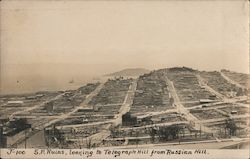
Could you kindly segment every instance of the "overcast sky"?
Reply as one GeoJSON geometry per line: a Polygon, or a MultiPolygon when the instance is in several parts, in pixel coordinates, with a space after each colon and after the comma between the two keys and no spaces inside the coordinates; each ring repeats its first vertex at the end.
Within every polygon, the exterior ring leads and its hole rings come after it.
{"type": "Polygon", "coordinates": [[[193,67],[202,70],[218,70],[224,68],[242,72],[248,72],[248,42],[248,18],[249,10],[247,1],[221,1],[116,1],[70,1],[1,1],[1,71],[4,72],[10,68],[15,69],[22,65],[31,64],[28,69],[30,73],[39,71],[38,67],[52,68],[58,66],[63,70],[67,69],[67,64],[73,67],[77,65],[81,66],[81,71],[90,72],[110,72],[124,68],[142,67],[151,69],[175,66],[184,66],[193,67]]]}

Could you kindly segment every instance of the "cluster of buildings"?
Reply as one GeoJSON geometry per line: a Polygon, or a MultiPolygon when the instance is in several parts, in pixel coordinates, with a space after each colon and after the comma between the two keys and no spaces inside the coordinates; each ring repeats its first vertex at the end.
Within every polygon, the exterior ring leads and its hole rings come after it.
{"type": "MultiPolygon", "coordinates": [[[[113,142],[117,141],[123,144],[128,144],[127,140],[136,142],[140,139],[134,138],[139,136],[141,141],[151,142],[151,134],[154,129],[160,130],[163,126],[183,124],[181,127],[186,129],[181,133],[189,139],[196,138],[198,132],[202,137],[202,132],[196,128],[193,119],[199,120],[207,124],[206,126],[214,130],[220,125],[225,125],[225,120],[231,116],[244,115],[248,113],[242,102],[240,107],[228,104],[222,105],[212,105],[219,100],[208,88],[202,85],[197,76],[197,74],[206,80],[208,85],[216,91],[226,96],[234,97],[238,95],[239,89],[227,81],[217,72],[200,72],[184,67],[180,68],[174,68],[166,70],[154,71],[140,76],[137,82],[137,86],[136,91],[128,91],[130,86],[134,86],[131,79],[125,79],[121,77],[110,79],[106,82],[97,94],[94,93],[93,99],[90,93],[95,90],[100,83],[88,84],[76,90],[68,90],[61,93],[59,98],[51,98],[60,94],[58,93],[53,95],[41,94],[35,94],[6,101],[2,100],[0,109],[3,115],[6,110],[10,109],[10,113],[5,114],[10,115],[18,109],[28,108],[40,103],[40,106],[18,114],[11,119],[5,118],[0,118],[0,147],[12,147],[20,141],[22,141],[37,127],[38,123],[46,124],[50,120],[56,119],[56,126],[51,127],[47,126],[45,130],[45,135],[49,136],[46,143],[62,141],[66,140],[76,144],[83,139],[98,133],[103,132],[104,134],[108,132],[110,128],[114,128],[117,133],[122,133],[126,134],[127,139],[104,138],[106,142],[113,142]],[[121,106],[126,105],[125,98],[130,100],[129,104],[130,108],[129,112],[122,115],[122,125],[111,124],[121,111],[123,113],[121,106]],[[57,121],[57,117],[69,113],[65,119],[57,121]],[[184,111],[187,111],[195,118],[188,119],[184,111]],[[91,97],[88,103],[82,103],[89,94],[91,97]],[[83,104],[83,108],[73,111],[75,107],[80,106],[83,104]],[[131,97],[130,93],[133,92],[134,97],[131,97]],[[174,99],[180,103],[175,103],[174,99]],[[188,132],[190,136],[184,134],[188,132]],[[195,135],[191,136],[194,131],[195,135]],[[42,118],[37,119],[36,116],[42,118]],[[185,128],[187,124],[189,128],[185,128]]],[[[236,121],[241,123],[240,127],[245,130],[246,125],[250,123],[244,123],[240,119],[236,121]]]]}
{"type": "Polygon", "coordinates": [[[167,86],[166,81],[162,78],[164,78],[163,73],[154,71],[144,75],[140,76],[138,81],[137,88],[131,108],[130,112],[133,113],[142,112],[159,111],[167,109],[167,107],[171,107],[173,103],[171,103],[170,96],[167,86]]]}
{"type": "Polygon", "coordinates": [[[168,69],[167,75],[170,80],[173,81],[174,86],[180,99],[184,104],[184,105],[188,105],[187,103],[193,102],[195,106],[195,104],[203,104],[213,102],[217,99],[217,97],[209,92],[210,91],[207,91],[205,87],[201,86],[194,72],[184,69],[180,69],[176,70],[173,71],[169,70],[168,69]]]}
{"type": "Polygon", "coordinates": [[[96,96],[91,100],[90,104],[93,105],[102,105],[113,104],[122,103],[123,101],[125,96],[129,87],[131,83],[131,79],[116,78],[114,79],[109,79],[104,85],[104,86],[96,96]]]}
{"type": "Polygon", "coordinates": [[[220,72],[214,71],[212,72],[202,72],[201,74],[202,78],[204,78],[207,82],[207,84],[215,90],[224,95],[230,98],[232,98],[238,96],[247,95],[247,91],[246,91],[243,89],[228,81],[223,77],[222,76],[220,72]]]}

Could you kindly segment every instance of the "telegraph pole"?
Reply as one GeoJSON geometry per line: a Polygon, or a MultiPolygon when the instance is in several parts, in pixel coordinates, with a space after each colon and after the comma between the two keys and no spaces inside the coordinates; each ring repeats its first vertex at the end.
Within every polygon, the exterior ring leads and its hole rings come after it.
{"type": "Polygon", "coordinates": [[[27,143],[26,138],[27,140],[27,134],[26,130],[24,130],[25,136],[25,148],[26,150],[27,143]]]}
{"type": "Polygon", "coordinates": [[[201,137],[201,123],[200,125],[200,139],[201,137]]]}

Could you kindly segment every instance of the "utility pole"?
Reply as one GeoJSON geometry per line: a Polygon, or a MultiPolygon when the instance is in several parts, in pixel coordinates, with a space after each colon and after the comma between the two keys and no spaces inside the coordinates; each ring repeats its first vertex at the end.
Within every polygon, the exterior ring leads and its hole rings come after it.
{"type": "Polygon", "coordinates": [[[180,145],[181,136],[179,131],[178,134],[179,143],[180,145]]]}
{"type": "Polygon", "coordinates": [[[185,131],[186,125],[183,129],[183,138],[185,138],[185,131]]]}
{"type": "Polygon", "coordinates": [[[25,136],[25,148],[26,150],[27,143],[26,138],[27,140],[26,136],[27,138],[27,134],[26,130],[24,130],[25,136]]]}
{"type": "Polygon", "coordinates": [[[200,125],[200,139],[201,137],[201,123],[200,125]]]}
{"type": "Polygon", "coordinates": [[[48,148],[50,148],[50,141],[51,139],[50,130],[48,130],[48,148]]]}

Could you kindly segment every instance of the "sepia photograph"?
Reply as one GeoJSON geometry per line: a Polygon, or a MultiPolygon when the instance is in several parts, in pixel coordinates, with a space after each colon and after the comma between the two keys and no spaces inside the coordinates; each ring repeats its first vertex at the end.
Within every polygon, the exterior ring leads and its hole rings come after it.
{"type": "Polygon", "coordinates": [[[155,0],[21,0],[0,0],[0,159],[39,158],[155,158],[215,158],[248,159],[249,155],[250,134],[249,111],[249,0],[155,0]]]}

